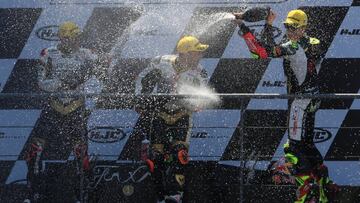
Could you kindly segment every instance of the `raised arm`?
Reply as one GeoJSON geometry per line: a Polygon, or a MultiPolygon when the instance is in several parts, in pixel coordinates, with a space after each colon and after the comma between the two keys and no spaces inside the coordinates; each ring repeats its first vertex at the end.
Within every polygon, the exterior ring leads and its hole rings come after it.
{"type": "Polygon", "coordinates": [[[239,13],[234,13],[236,18],[235,23],[239,25],[239,34],[245,41],[253,58],[260,59],[258,58],[278,57],[282,57],[287,55],[291,55],[296,53],[296,49],[292,45],[291,41],[277,45],[274,39],[273,29],[272,24],[276,17],[276,14],[270,10],[268,15],[266,19],[266,23],[260,35],[260,38],[256,38],[249,28],[245,24],[241,19],[243,14],[239,13]]]}
{"type": "Polygon", "coordinates": [[[251,31],[248,26],[246,26],[244,22],[241,20],[241,16],[242,17],[240,13],[235,13],[235,18],[236,16],[235,23],[239,25],[239,30],[238,34],[244,39],[251,54],[252,58],[268,58],[268,54],[267,51],[261,42],[255,36],[251,31]]]}
{"type": "Polygon", "coordinates": [[[274,34],[272,24],[276,17],[276,15],[271,9],[266,19],[266,22],[262,31],[260,35],[260,40],[262,44],[265,48],[270,58],[271,57],[275,57],[278,55],[274,51],[276,48],[276,43],[274,39],[274,34]]]}

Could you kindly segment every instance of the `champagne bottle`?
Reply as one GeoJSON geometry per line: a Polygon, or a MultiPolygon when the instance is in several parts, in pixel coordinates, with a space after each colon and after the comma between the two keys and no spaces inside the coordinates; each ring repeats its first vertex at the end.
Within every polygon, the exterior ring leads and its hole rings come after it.
{"type": "Polygon", "coordinates": [[[245,11],[242,16],[242,20],[249,22],[256,22],[260,21],[265,20],[268,15],[270,11],[270,7],[252,7],[254,8],[250,8],[245,11]]]}

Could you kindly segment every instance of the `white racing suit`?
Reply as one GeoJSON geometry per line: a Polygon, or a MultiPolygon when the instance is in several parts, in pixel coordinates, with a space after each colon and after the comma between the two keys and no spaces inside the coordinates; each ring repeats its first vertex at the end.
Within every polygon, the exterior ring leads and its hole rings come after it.
{"type": "MultiPolygon", "coordinates": [[[[152,120],[149,127],[146,131],[151,141],[152,155],[150,159],[154,167],[153,174],[154,182],[157,192],[159,201],[171,195],[182,194],[185,182],[184,166],[188,163],[188,153],[190,129],[192,124],[191,117],[191,113],[193,109],[185,107],[186,99],[172,98],[156,98],[155,100],[147,99],[138,102],[138,108],[142,108],[141,112],[145,112],[143,116],[148,117],[152,120]]],[[[185,70],[177,64],[177,55],[165,55],[154,58],[149,66],[141,72],[136,81],[136,94],[164,93],[171,94],[177,94],[182,91],[182,88],[206,86],[208,80],[206,72],[199,64],[195,69],[185,70]]]]}
{"type": "MultiPolygon", "coordinates": [[[[329,179],[327,167],[323,163],[323,158],[319,151],[316,147],[314,141],[314,132],[315,114],[320,106],[320,99],[315,99],[297,98],[290,101],[288,123],[288,142],[284,148],[286,160],[293,165],[291,172],[295,176],[298,187],[296,202],[308,202],[313,200],[321,202],[328,202],[334,190],[337,190],[329,179]]],[[[297,42],[293,42],[286,37],[277,45],[274,41],[272,27],[269,25],[265,25],[262,35],[261,41],[267,52],[270,57],[280,57],[284,59],[283,64],[284,72],[287,78],[287,86],[289,94],[304,95],[313,95],[319,93],[319,82],[318,73],[323,54],[320,47],[320,42],[318,39],[304,36],[297,42]]]]}
{"type": "MultiPolygon", "coordinates": [[[[34,129],[33,135],[29,141],[28,148],[25,153],[25,158],[28,165],[28,181],[32,195],[33,201],[45,201],[38,198],[38,194],[42,193],[41,183],[44,181],[42,176],[44,171],[43,167],[42,160],[67,160],[72,150],[75,156],[77,171],[78,175],[89,169],[89,158],[87,152],[87,142],[86,138],[87,120],[89,113],[85,108],[84,98],[77,96],[56,96],[49,98],[39,120],[34,129]]],[[[69,53],[64,53],[56,47],[53,47],[42,50],[40,60],[38,67],[38,84],[41,90],[50,93],[83,93],[84,89],[84,84],[89,78],[92,73],[97,57],[90,50],[81,48],[76,51],[69,53]]],[[[77,192],[79,189],[79,182],[75,181],[74,187],[77,192]]],[[[79,196],[78,191],[76,196],[79,196]]]]}

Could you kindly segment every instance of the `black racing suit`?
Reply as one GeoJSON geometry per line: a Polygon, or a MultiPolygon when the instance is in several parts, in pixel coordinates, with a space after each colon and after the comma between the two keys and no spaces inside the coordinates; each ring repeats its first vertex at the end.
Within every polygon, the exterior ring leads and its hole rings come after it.
{"type": "MultiPolygon", "coordinates": [[[[192,124],[191,119],[191,110],[187,109],[183,104],[183,100],[178,98],[158,98],[154,100],[145,100],[139,101],[139,108],[143,108],[143,116],[148,117],[152,120],[149,127],[146,131],[151,141],[152,153],[151,159],[155,166],[153,177],[159,200],[163,199],[167,196],[179,194],[182,196],[185,182],[185,166],[188,162],[188,153],[190,129],[192,124]]],[[[177,64],[177,55],[166,55],[154,58],[149,66],[141,72],[136,82],[136,91],[138,95],[143,94],[157,93],[172,94],[177,94],[182,85],[192,85],[199,86],[207,84],[207,75],[204,69],[200,65],[194,69],[189,70],[183,69],[177,64]]]]}
{"type": "MultiPolygon", "coordinates": [[[[85,107],[85,98],[74,96],[57,96],[49,98],[32,134],[33,135],[29,141],[29,146],[25,151],[25,159],[28,165],[28,170],[27,177],[30,188],[33,201],[42,200],[37,196],[42,193],[41,183],[44,182],[44,172],[47,172],[43,167],[43,160],[68,160],[71,150],[75,156],[78,178],[80,174],[89,169],[89,158],[87,152],[87,141],[86,137],[87,127],[87,120],[90,112],[85,107]]],[[[83,93],[84,89],[84,82],[89,78],[95,62],[97,60],[97,56],[93,54],[87,49],[81,49],[68,53],[64,52],[58,47],[45,48],[41,53],[40,61],[38,67],[38,85],[44,92],[53,93],[83,93]]],[[[70,181],[76,192],[77,199],[79,199],[79,181],[76,177],[76,181],[70,181]]]]}
{"type": "MultiPolygon", "coordinates": [[[[320,48],[320,40],[306,36],[303,36],[297,43],[290,40],[285,36],[279,44],[275,44],[273,33],[273,26],[266,24],[261,34],[261,39],[255,40],[253,46],[249,46],[249,48],[255,58],[279,57],[283,58],[283,67],[285,75],[287,79],[287,90],[288,94],[303,95],[313,95],[319,93],[319,84],[318,72],[322,58],[322,54],[320,48]]],[[[320,186],[329,182],[327,168],[323,164],[323,158],[313,141],[314,137],[314,133],[315,113],[320,105],[320,99],[311,99],[297,98],[289,101],[288,118],[288,143],[284,146],[285,156],[289,162],[293,163],[293,168],[292,172],[297,178],[299,185],[299,191],[301,191],[306,185],[310,176],[314,176],[320,186]]],[[[239,33],[242,36],[247,37],[251,36],[249,28],[242,23],[239,33]]],[[[300,192],[297,199],[300,202],[306,201],[307,194],[300,192]]],[[[326,197],[322,193],[321,201],[325,201],[326,197]]]]}

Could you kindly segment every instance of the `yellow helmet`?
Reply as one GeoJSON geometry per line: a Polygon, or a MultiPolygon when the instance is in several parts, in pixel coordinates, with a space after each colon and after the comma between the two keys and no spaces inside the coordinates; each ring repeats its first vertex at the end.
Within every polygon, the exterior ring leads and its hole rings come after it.
{"type": "Polygon", "coordinates": [[[59,26],[58,35],[61,38],[69,38],[73,39],[79,36],[81,32],[80,28],[73,22],[69,21],[66,21],[59,26]]]}
{"type": "Polygon", "coordinates": [[[180,53],[186,53],[192,51],[196,51],[201,52],[206,50],[209,46],[210,45],[205,44],[201,44],[197,38],[193,36],[184,36],[186,37],[182,37],[177,44],[176,50],[180,53]]]}
{"type": "Polygon", "coordinates": [[[308,20],[308,18],[305,12],[301,10],[297,9],[298,10],[291,10],[288,14],[286,20],[285,19],[284,24],[288,24],[289,25],[297,28],[300,27],[307,26],[308,20]]]}

